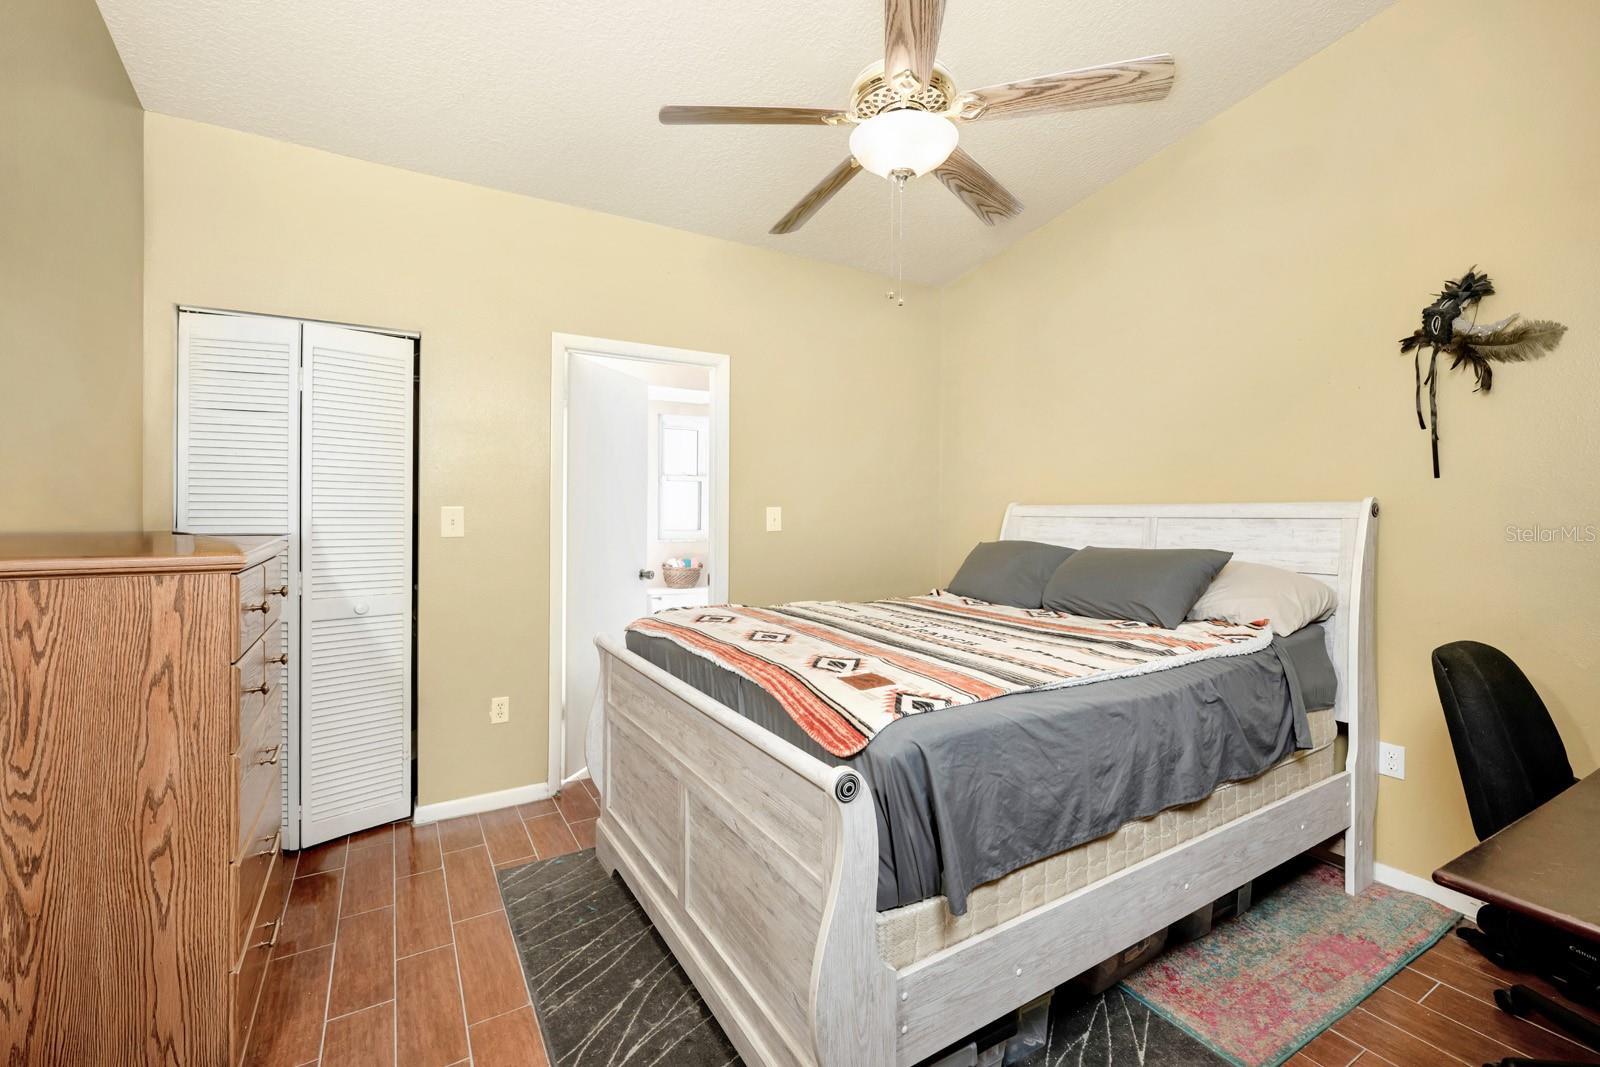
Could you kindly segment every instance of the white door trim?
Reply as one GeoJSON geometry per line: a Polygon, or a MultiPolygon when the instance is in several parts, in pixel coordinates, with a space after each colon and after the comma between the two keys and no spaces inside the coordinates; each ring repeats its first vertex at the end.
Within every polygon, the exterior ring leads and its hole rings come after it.
{"type": "Polygon", "coordinates": [[[563,759],[566,591],[566,419],[569,361],[574,354],[701,366],[709,368],[712,430],[711,489],[712,533],[710,555],[710,595],[713,603],[729,601],[729,435],[730,359],[729,355],[553,332],[551,349],[550,468],[549,695],[549,782],[551,789],[559,789],[565,778],[563,759]]]}
{"type": "Polygon", "coordinates": [[[219,308],[200,305],[180,304],[175,306],[178,312],[185,312],[233,317],[281,320],[298,324],[326,325],[364,332],[388,335],[421,342],[421,335],[419,331],[379,327],[349,322],[219,308]]]}

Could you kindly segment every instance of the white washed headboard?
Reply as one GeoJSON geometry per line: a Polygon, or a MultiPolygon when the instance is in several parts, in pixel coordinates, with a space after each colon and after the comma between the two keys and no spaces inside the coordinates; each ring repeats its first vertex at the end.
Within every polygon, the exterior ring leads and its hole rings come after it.
{"type": "Polygon", "coordinates": [[[1338,594],[1338,609],[1326,624],[1328,648],[1340,685],[1334,712],[1341,722],[1352,723],[1356,701],[1366,701],[1364,720],[1376,727],[1373,625],[1377,501],[1368,499],[1340,502],[1144,505],[1009,505],[1001,528],[1000,539],[1032,540],[1069,547],[1210,548],[1231,551],[1235,558],[1293,570],[1330,584],[1338,594]]]}

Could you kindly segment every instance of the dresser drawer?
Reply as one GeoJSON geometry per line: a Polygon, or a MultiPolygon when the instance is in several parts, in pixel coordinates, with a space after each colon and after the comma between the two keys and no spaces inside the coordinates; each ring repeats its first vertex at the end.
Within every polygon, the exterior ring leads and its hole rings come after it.
{"type": "Polygon", "coordinates": [[[246,841],[243,855],[230,865],[230,876],[234,926],[235,958],[248,947],[247,936],[251,933],[252,923],[264,898],[270,875],[278,862],[281,827],[281,805],[270,802],[264,804],[256,822],[246,841]]]}
{"type": "Polygon", "coordinates": [[[283,559],[281,556],[240,573],[235,578],[234,601],[238,615],[238,622],[233,649],[233,658],[236,662],[270,628],[281,618],[283,604],[288,591],[283,579],[283,559]]]}
{"type": "MultiPolygon", "coordinates": [[[[236,828],[235,856],[242,856],[248,851],[249,839],[265,804],[277,805],[279,801],[283,751],[281,721],[276,714],[262,714],[257,717],[257,728],[232,758],[237,794],[233,820],[236,828]]],[[[266,697],[267,705],[277,707],[280,689],[274,688],[266,697]]]]}
{"type": "Polygon", "coordinates": [[[287,655],[283,647],[282,626],[274,623],[234,666],[235,690],[238,702],[236,718],[231,725],[231,751],[238,753],[242,741],[252,737],[258,727],[260,715],[270,706],[275,715],[281,710],[281,686],[286,677],[287,655]],[[269,699],[268,689],[274,690],[269,699]]]}
{"type": "Polygon", "coordinates": [[[243,1060],[252,1020],[270,955],[270,946],[251,945],[246,951],[239,965],[229,976],[229,996],[231,1004],[231,1047],[230,1063],[237,1065],[243,1060]]]}
{"type": "Polygon", "coordinates": [[[251,646],[233,667],[234,689],[236,700],[236,712],[230,724],[230,751],[238,753],[241,745],[253,736],[269,688],[264,639],[251,646]]]}
{"type": "Polygon", "coordinates": [[[284,668],[288,661],[287,651],[284,645],[284,628],[274,619],[274,624],[266,630],[259,643],[270,684],[277,685],[282,681],[284,668]]]}
{"type": "Polygon", "coordinates": [[[278,852],[269,855],[270,867],[263,891],[253,913],[252,922],[246,932],[243,951],[238,955],[229,979],[231,1063],[238,1064],[246,1051],[259,994],[272,949],[276,943],[286,901],[292,881],[293,861],[285,862],[278,852]]]}
{"type": "Polygon", "coordinates": [[[263,631],[264,617],[270,607],[267,603],[265,578],[267,565],[263,564],[239,573],[234,580],[234,603],[237,614],[233,659],[237,661],[255,642],[263,631]]]}

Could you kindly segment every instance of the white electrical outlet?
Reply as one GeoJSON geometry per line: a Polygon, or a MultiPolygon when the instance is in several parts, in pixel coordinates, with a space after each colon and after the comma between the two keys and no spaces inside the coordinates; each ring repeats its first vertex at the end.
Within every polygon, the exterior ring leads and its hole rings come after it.
{"type": "Polygon", "coordinates": [[[1378,770],[1380,774],[1390,777],[1403,780],[1405,776],[1405,750],[1403,746],[1380,742],[1378,753],[1378,770]]]}
{"type": "Polygon", "coordinates": [[[464,506],[442,506],[440,512],[440,537],[464,537],[464,506]]]}
{"type": "Polygon", "coordinates": [[[491,724],[502,724],[509,721],[509,696],[504,696],[491,698],[490,719],[491,724]]]}
{"type": "Polygon", "coordinates": [[[766,508],[766,532],[778,532],[782,530],[782,511],[781,507],[775,506],[770,506],[766,508]]]}

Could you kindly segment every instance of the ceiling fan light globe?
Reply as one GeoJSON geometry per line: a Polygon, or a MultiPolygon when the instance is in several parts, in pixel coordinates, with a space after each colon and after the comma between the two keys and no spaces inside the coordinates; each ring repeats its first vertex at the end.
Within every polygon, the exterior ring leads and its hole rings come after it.
{"type": "Polygon", "coordinates": [[[886,178],[899,171],[908,171],[917,176],[924,175],[944,163],[956,148],[959,136],[955,125],[944,117],[912,108],[906,108],[878,114],[860,123],[850,137],[851,152],[864,169],[886,178]]]}

